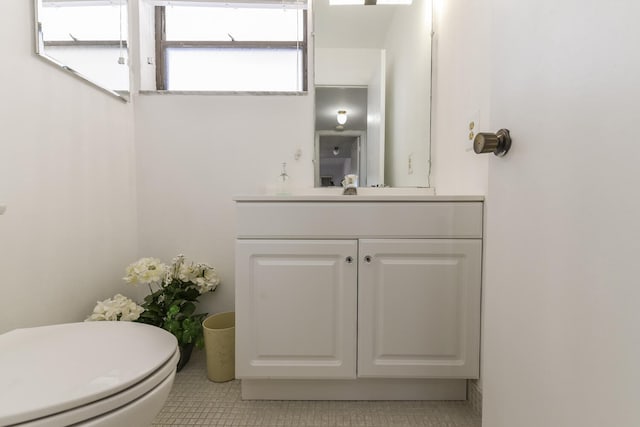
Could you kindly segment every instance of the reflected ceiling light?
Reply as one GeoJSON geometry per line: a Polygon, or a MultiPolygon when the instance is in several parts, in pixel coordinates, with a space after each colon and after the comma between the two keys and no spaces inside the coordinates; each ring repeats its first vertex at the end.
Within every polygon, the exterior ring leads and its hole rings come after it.
{"type": "Polygon", "coordinates": [[[340,125],[344,125],[347,121],[347,111],[345,110],[338,110],[337,115],[337,121],[340,125]]]}
{"type": "Polygon", "coordinates": [[[408,5],[412,4],[412,0],[330,0],[329,4],[332,5],[408,5]]]}

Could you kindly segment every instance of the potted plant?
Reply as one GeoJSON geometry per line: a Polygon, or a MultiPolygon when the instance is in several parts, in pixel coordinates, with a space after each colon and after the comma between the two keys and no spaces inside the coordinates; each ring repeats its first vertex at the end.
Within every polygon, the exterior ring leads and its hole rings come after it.
{"type": "Polygon", "coordinates": [[[160,327],[172,333],[177,339],[181,354],[178,371],[188,362],[193,347],[203,348],[204,342],[202,323],[208,313],[195,313],[198,300],[202,294],[215,291],[220,281],[214,268],[202,263],[186,263],[184,255],[178,255],[168,266],[156,258],[143,258],[129,265],[126,270],[125,281],[133,285],[147,285],[150,292],[140,306],[122,295],[117,295],[112,299],[98,302],[93,314],[86,320],[130,320],[160,327]]]}

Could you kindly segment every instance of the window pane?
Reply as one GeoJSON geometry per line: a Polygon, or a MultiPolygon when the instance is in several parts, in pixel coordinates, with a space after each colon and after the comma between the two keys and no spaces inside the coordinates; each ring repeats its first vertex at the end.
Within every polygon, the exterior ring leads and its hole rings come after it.
{"type": "Polygon", "coordinates": [[[235,41],[302,41],[304,29],[302,11],[298,9],[268,8],[237,8],[210,5],[205,7],[170,6],[166,8],[166,39],[172,41],[198,41],[202,40],[217,41],[230,41],[232,36],[235,41]]]}
{"type": "Polygon", "coordinates": [[[168,78],[168,90],[223,91],[300,91],[302,86],[302,79],[299,71],[302,58],[302,51],[293,49],[204,49],[176,48],[167,50],[168,78]]]}
{"type": "Polygon", "coordinates": [[[113,47],[93,47],[75,46],[71,47],[47,46],[47,55],[68,66],[101,86],[115,90],[129,91],[129,67],[117,63],[121,53],[119,48],[113,47]]]}
{"type": "Polygon", "coordinates": [[[72,36],[81,41],[94,40],[119,40],[122,32],[122,40],[127,40],[127,5],[124,1],[121,8],[119,5],[85,6],[49,6],[45,3],[40,12],[39,19],[42,24],[43,37],[45,41],[73,41],[72,36]]]}

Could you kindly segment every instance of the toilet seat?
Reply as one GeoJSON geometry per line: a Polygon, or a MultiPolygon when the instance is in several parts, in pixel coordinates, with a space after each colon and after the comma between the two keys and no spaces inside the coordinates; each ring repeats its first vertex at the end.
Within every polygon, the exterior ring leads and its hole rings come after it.
{"type": "Polygon", "coordinates": [[[138,401],[143,402],[160,393],[168,393],[171,387],[179,354],[175,337],[162,329],[138,323],[126,322],[86,322],[16,330],[0,336],[0,426],[10,425],[39,426],[62,426],[87,421],[107,414],[138,401]]]}

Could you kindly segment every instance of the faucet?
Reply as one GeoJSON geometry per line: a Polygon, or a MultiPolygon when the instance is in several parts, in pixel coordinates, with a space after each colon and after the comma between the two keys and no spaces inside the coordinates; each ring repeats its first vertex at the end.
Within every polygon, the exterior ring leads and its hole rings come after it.
{"type": "Polygon", "coordinates": [[[343,195],[357,195],[358,176],[353,174],[348,174],[343,178],[342,184],[344,188],[343,195]]]}

